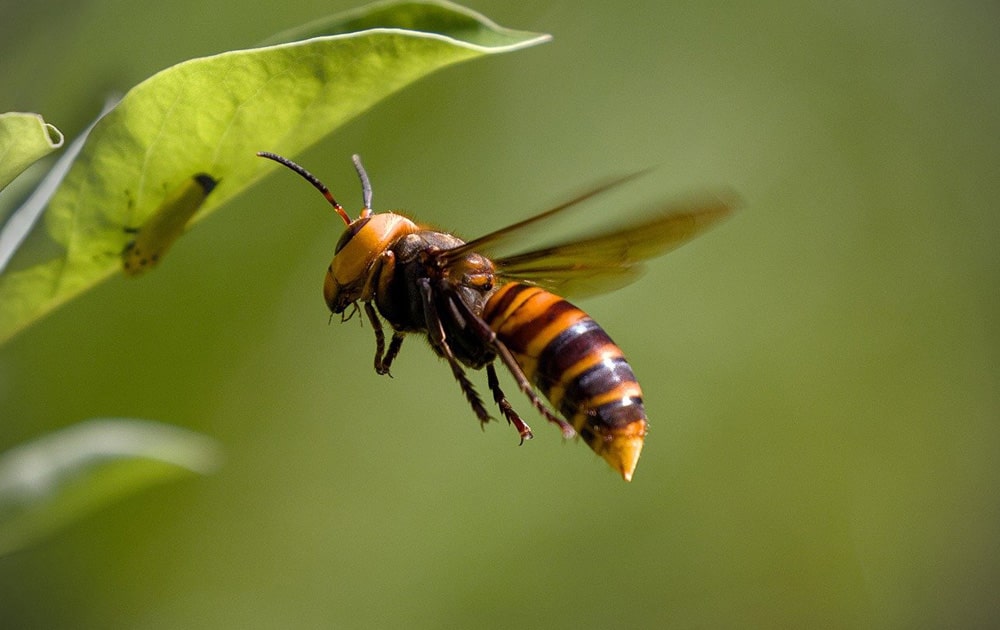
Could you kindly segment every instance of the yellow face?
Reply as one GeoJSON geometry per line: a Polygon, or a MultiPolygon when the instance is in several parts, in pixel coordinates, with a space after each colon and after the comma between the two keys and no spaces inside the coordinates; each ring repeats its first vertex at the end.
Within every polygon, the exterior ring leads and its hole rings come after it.
{"type": "Polygon", "coordinates": [[[400,237],[418,231],[418,226],[407,218],[397,214],[387,212],[364,216],[350,223],[337,245],[334,258],[328,269],[324,284],[324,297],[332,312],[340,313],[357,300],[370,300],[375,287],[371,276],[378,261],[400,237]]]}

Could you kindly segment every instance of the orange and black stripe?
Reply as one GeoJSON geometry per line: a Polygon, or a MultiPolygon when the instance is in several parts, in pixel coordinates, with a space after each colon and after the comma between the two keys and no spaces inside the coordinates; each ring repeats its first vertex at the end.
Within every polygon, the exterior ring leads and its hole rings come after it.
{"type": "Polygon", "coordinates": [[[527,377],[583,438],[593,450],[604,458],[628,480],[632,476],[648,427],[639,383],[620,349],[600,326],[584,312],[560,297],[535,286],[515,282],[504,285],[491,296],[484,309],[483,317],[498,338],[513,354],[527,377]]]}

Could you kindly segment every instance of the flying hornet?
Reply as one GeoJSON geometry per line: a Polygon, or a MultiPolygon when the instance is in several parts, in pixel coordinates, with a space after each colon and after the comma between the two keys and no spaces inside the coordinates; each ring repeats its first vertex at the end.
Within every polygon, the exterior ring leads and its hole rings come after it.
{"type": "Polygon", "coordinates": [[[610,181],[542,213],[468,241],[421,224],[395,212],[373,212],[371,185],[358,155],[352,157],[362,186],[364,206],[356,220],[351,218],[323,183],[301,166],[275,153],[261,152],[257,155],[277,162],[296,172],[321,192],[346,225],[324,279],[324,299],[332,312],[347,318],[361,307],[373,327],[376,345],[374,367],[377,374],[388,374],[407,334],[425,335],[435,353],[446,361],[478,420],[485,425],[491,416],[464,368],[486,369],[488,387],[501,415],[518,430],[522,442],[534,436],[501,389],[495,363],[502,362],[539,414],[559,427],[566,438],[577,435],[629,482],[633,476],[648,429],[642,390],[622,351],[590,316],[560,296],[582,286],[606,291],[635,280],[645,260],[666,253],[731,213],[735,204],[729,194],[693,202],[667,205],[650,217],[594,235],[568,239],[513,255],[493,256],[489,253],[533,235],[544,221],[577,207],[581,202],[635,177],[631,175],[610,181]],[[387,346],[382,319],[392,328],[387,346]]]}

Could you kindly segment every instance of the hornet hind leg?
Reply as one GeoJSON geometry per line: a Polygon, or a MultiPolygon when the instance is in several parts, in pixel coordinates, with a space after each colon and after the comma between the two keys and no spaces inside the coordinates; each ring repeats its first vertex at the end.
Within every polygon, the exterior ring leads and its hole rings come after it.
{"type": "MultiPolygon", "coordinates": [[[[454,296],[452,302],[456,305],[467,322],[468,327],[479,336],[482,341],[495,351],[497,355],[511,373],[522,392],[526,395],[539,413],[551,422],[559,426],[565,439],[573,438],[577,434],[572,425],[548,409],[531,384],[521,367],[508,349],[497,337],[495,333],[483,319],[477,315],[461,300],[454,296]]],[[[496,401],[499,384],[493,393],[496,401]]],[[[505,400],[503,394],[499,391],[499,398],[505,400]]],[[[508,417],[509,421],[517,427],[518,425],[508,417]]],[[[522,432],[522,440],[526,438],[522,432]]],[[[504,411],[503,404],[500,411],[504,411]]]]}
{"type": "Polygon", "coordinates": [[[489,386],[494,396],[494,400],[509,423],[513,425],[519,432],[521,439],[521,445],[527,439],[533,439],[533,434],[530,428],[519,416],[506,398],[504,392],[500,389],[498,377],[493,363],[491,362],[486,366],[489,386]]]}

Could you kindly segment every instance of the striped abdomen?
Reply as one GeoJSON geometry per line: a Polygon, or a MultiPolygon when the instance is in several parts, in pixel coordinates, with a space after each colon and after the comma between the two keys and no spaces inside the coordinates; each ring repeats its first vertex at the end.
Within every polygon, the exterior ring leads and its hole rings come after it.
{"type": "Polygon", "coordinates": [[[640,387],[622,352],[599,325],[584,312],[558,296],[534,286],[518,283],[510,283],[501,287],[487,302],[483,316],[500,341],[512,352],[528,379],[541,391],[551,404],[577,431],[591,448],[605,459],[629,481],[640,454],[647,426],[640,387]]]}

